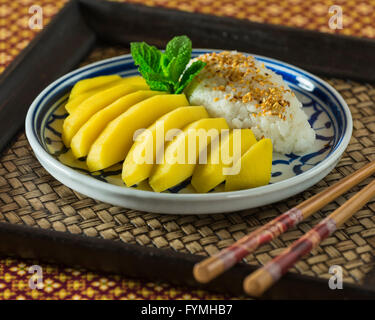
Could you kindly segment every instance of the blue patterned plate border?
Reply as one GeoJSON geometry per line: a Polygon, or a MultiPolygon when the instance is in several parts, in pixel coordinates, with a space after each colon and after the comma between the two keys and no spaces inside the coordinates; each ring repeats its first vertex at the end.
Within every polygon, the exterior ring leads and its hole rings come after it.
{"type": "MultiPolygon", "coordinates": [[[[256,207],[284,199],[304,190],[316,183],[329,173],[336,164],[349,143],[352,132],[352,119],[348,106],[338,92],[323,80],[301,69],[277,60],[255,55],[254,56],[268,67],[281,75],[303,103],[310,122],[317,134],[318,145],[314,152],[304,155],[276,155],[274,158],[271,184],[263,187],[233,192],[220,192],[220,188],[208,194],[194,194],[186,183],[165,193],[157,193],[111,184],[64,165],[48,152],[45,136],[46,125],[51,116],[66,99],[66,94],[76,82],[82,79],[107,74],[119,74],[124,77],[137,74],[131,55],[124,55],[95,63],[76,70],[58,79],[41,92],[30,107],[26,120],[26,135],[37,157],[46,170],[57,179],[72,189],[99,200],[113,204],[134,209],[163,213],[206,213],[227,212],[256,207]]],[[[203,53],[221,50],[195,49],[192,56],[197,56],[203,53]]]]}

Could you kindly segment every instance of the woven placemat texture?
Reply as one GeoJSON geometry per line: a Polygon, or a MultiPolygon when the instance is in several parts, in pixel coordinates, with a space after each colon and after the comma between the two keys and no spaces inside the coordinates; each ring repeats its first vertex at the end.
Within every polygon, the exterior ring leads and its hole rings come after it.
{"type": "MultiPolygon", "coordinates": [[[[0,159],[0,221],[89,236],[160,248],[169,248],[179,251],[202,255],[211,255],[267,222],[294,205],[320,191],[364,165],[369,161],[375,159],[375,89],[373,85],[335,79],[326,79],[341,93],[350,107],[354,122],[354,131],[350,144],[338,165],[327,177],[313,187],[299,195],[278,203],[260,208],[233,213],[208,215],[161,215],[115,207],[84,196],[64,186],[45,171],[33,154],[24,133],[19,134],[15,141],[3,154],[0,159]]],[[[375,245],[375,202],[371,202],[361,210],[341,228],[295,266],[292,271],[303,274],[321,277],[329,277],[328,269],[332,265],[339,265],[343,267],[345,281],[359,283],[374,264],[373,260],[375,245]]],[[[319,221],[349,198],[363,186],[370,182],[368,178],[363,183],[335,201],[290,231],[245,258],[246,262],[253,265],[260,265],[265,263],[306,232],[319,221]]],[[[85,63],[126,53],[128,49],[100,47],[93,51],[85,63]]]]}

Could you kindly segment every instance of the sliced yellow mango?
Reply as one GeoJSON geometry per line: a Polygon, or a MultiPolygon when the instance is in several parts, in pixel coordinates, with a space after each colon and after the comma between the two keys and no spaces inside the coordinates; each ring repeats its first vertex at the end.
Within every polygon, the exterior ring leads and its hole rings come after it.
{"type": "Polygon", "coordinates": [[[174,186],[182,182],[191,176],[202,152],[205,151],[210,143],[218,138],[222,130],[229,129],[227,122],[224,118],[210,118],[196,121],[185,127],[183,131],[179,133],[171,143],[167,145],[165,152],[164,163],[156,165],[153,170],[149,179],[149,183],[155,192],[161,192],[174,186]]]}
{"type": "Polygon", "coordinates": [[[118,79],[104,84],[89,90],[70,97],[65,107],[68,113],[73,113],[80,103],[99,92],[111,88],[120,84],[135,85],[145,86],[145,88],[149,89],[145,81],[142,77],[138,76],[129,77],[125,78],[118,77],[118,79]]]}
{"type": "Polygon", "coordinates": [[[94,89],[114,81],[119,80],[122,78],[118,75],[108,75],[106,76],[100,76],[81,80],[76,83],[73,87],[70,94],[69,98],[71,99],[78,95],[90,90],[94,89]]]}
{"type": "Polygon", "coordinates": [[[237,129],[236,133],[232,130],[229,134],[222,138],[219,145],[209,153],[207,160],[207,164],[198,164],[195,169],[192,178],[191,183],[197,192],[206,193],[217,186],[225,180],[225,172],[224,168],[230,169],[230,167],[234,158],[236,163],[242,155],[254,144],[257,142],[253,132],[249,129],[237,129]],[[234,146],[234,140],[239,142],[234,146]]]}
{"type": "Polygon", "coordinates": [[[164,143],[165,137],[169,130],[177,129],[181,129],[187,125],[197,120],[204,118],[208,118],[209,116],[205,108],[200,106],[187,106],[178,108],[166,114],[157,120],[157,122],[150,126],[147,131],[141,134],[131,148],[123,164],[122,178],[127,186],[132,186],[146,179],[150,176],[153,166],[156,162],[156,155],[164,143]],[[143,163],[138,159],[139,155],[144,155],[143,163]],[[162,137],[157,140],[157,132],[161,132],[162,137]],[[146,155],[148,151],[150,154],[146,155]]]}
{"type": "Polygon", "coordinates": [[[109,122],[110,122],[126,111],[132,106],[150,97],[161,94],[161,92],[148,90],[140,90],[121,97],[111,104],[93,115],[78,131],[74,136],[71,142],[71,146],[74,156],[77,158],[83,157],[87,155],[91,146],[109,122]]]}
{"type": "Polygon", "coordinates": [[[241,165],[239,174],[226,176],[225,190],[229,191],[253,188],[269,184],[271,176],[272,162],[272,143],[271,139],[262,139],[251,147],[239,160],[241,165]]]}
{"type": "Polygon", "coordinates": [[[106,85],[108,87],[112,84],[122,79],[122,83],[127,84],[140,85],[145,86],[146,82],[143,77],[139,76],[122,77],[118,75],[110,75],[108,76],[101,76],[82,80],[77,82],[73,87],[70,94],[69,99],[74,98],[79,95],[89,91],[101,88],[105,89],[106,85]]]}
{"type": "Polygon", "coordinates": [[[73,113],[80,103],[87,99],[93,95],[101,91],[103,91],[109,88],[111,88],[119,84],[120,84],[128,82],[129,81],[122,81],[125,80],[120,77],[120,79],[110,82],[106,84],[82,93],[77,95],[72,98],[70,98],[65,106],[65,110],[66,109],[68,113],[73,113]]]}
{"type": "Polygon", "coordinates": [[[146,128],[156,121],[161,116],[181,106],[187,106],[189,104],[184,94],[162,94],[147,99],[133,106],[108,124],[104,130],[92,145],[87,158],[87,163],[90,171],[95,171],[103,169],[123,160],[124,160],[133,142],[133,136],[136,130],[146,128]]]}
{"type": "Polygon", "coordinates": [[[118,85],[103,91],[97,93],[89,98],[85,100],[77,107],[75,111],[66,118],[63,124],[63,128],[62,139],[65,145],[68,147],[70,146],[71,140],[78,131],[83,124],[93,115],[100,110],[112,103],[119,98],[130,93],[140,90],[144,90],[147,89],[147,86],[139,85],[130,85],[122,83],[118,85]]]}
{"type": "Polygon", "coordinates": [[[99,89],[94,89],[89,91],[78,95],[68,100],[68,101],[65,106],[65,108],[68,113],[72,113],[82,102],[88,98],[93,95],[92,91],[97,90],[99,89]]]}

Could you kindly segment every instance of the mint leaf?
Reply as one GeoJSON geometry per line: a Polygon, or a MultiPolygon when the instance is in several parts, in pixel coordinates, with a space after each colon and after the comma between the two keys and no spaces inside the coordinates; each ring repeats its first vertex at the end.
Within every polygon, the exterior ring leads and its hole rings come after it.
{"type": "Polygon", "coordinates": [[[176,83],[178,82],[182,72],[184,71],[182,70],[181,72],[181,68],[178,65],[178,59],[177,57],[173,57],[171,61],[169,63],[167,69],[167,74],[170,80],[176,83]]]}
{"type": "Polygon", "coordinates": [[[177,82],[184,71],[186,67],[190,60],[192,51],[192,45],[191,41],[187,36],[183,35],[184,36],[177,36],[172,39],[168,43],[166,47],[165,54],[171,62],[169,66],[169,75],[171,79],[175,82],[177,82]],[[176,59],[172,62],[174,57],[176,59]]]}
{"type": "Polygon", "coordinates": [[[173,57],[171,60],[164,54],[162,54],[161,62],[161,66],[163,71],[164,76],[173,82],[177,82],[181,74],[180,73],[176,74],[175,75],[176,69],[175,71],[175,66],[177,62],[177,57],[173,57]]]}
{"type": "Polygon", "coordinates": [[[206,64],[205,62],[198,60],[194,62],[185,70],[185,71],[182,76],[180,81],[178,84],[178,86],[174,88],[176,94],[181,93],[185,88],[193,79],[196,75],[198,75],[205,66],[206,64]]]}
{"type": "Polygon", "coordinates": [[[157,48],[144,42],[136,42],[131,43],[131,53],[135,63],[138,67],[138,70],[145,79],[151,90],[166,91],[172,93],[180,93],[187,85],[201,70],[205,64],[200,61],[195,61],[187,70],[186,67],[190,61],[192,49],[191,40],[185,35],[175,37],[167,43],[165,53],[160,52],[157,48]]]}
{"type": "Polygon", "coordinates": [[[169,68],[170,60],[168,58],[165,54],[162,54],[160,62],[161,68],[163,72],[163,75],[166,77],[170,76],[169,75],[169,68]]]}
{"type": "Polygon", "coordinates": [[[151,90],[158,91],[172,92],[170,87],[167,83],[156,81],[148,80],[146,81],[149,86],[151,90]]]}
{"type": "Polygon", "coordinates": [[[155,46],[151,46],[144,42],[134,42],[130,44],[132,57],[133,57],[135,64],[139,66],[141,70],[139,70],[142,75],[146,78],[149,72],[155,73],[159,73],[161,69],[160,63],[161,57],[161,53],[155,46]]]}
{"type": "Polygon", "coordinates": [[[146,80],[147,84],[150,86],[151,90],[162,91],[166,91],[172,93],[174,92],[174,82],[173,82],[167,78],[162,74],[158,74],[152,73],[153,74],[149,74],[146,80]]]}
{"type": "Polygon", "coordinates": [[[161,62],[162,58],[162,54],[156,47],[148,45],[144,42],[139,42],[137,43],[131,43],[131,53],[133,57],[135,64],[139,66],[138,70],[144,78],[149,86],[151,90],[164,91],[171,92],[171,86],[173,89],[173,83],[171,84],[169,83],[167,78],[163,76],[161,62]]]}

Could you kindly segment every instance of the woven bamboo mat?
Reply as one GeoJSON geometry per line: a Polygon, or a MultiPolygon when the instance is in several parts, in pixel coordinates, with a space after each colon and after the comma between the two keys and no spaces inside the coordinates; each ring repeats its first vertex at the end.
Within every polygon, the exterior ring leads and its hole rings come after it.
{"type": "MultiPolygon", "coordinates": [[[[290,208],[299,202],[322,190],[375,158],[375,87],[369,84],[335,79],[325,79],[343,95],[351,110],[354,122],[354,131],[350,144],[338,165],[326,178],[302,194],[275,204],[255,209],[226,214],[204,215],[164,215],[141,212],[112,206],[84,196],[64,186],[45,171],[34,156],[24,133],[20,133],[13,143],[0,158],[0,221],[71,233],[160,248],[171,248],[178,251],[204,255],[211,255],[290,208]]],[[[360,283],[368,271],[374,267],[375,241],[375,201],[366,206],[341,228],[295,266],[292,272],[328,278],[330,265],[339,265],[343,268],[345,281],[360,283]]],[[[325,216],[349,198],[370,180],[366,181],[335,201],[290,231],[245,258],[246,262],[253,265],[264,264],[301,236],[325,216]]],[[[95,49],[84,63],[90,63],[94,61],[126,53],[126,49],[100,47],[95,49]]]]}

